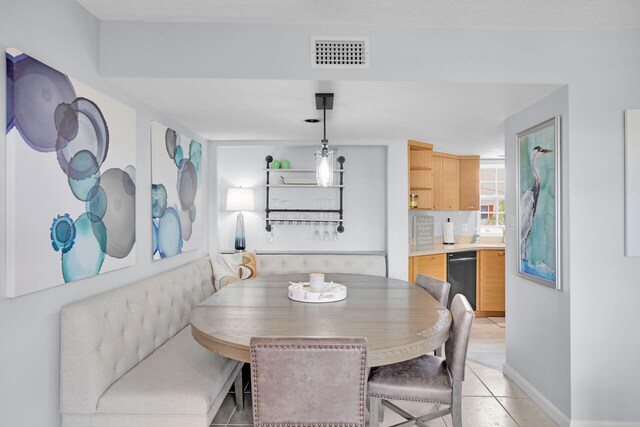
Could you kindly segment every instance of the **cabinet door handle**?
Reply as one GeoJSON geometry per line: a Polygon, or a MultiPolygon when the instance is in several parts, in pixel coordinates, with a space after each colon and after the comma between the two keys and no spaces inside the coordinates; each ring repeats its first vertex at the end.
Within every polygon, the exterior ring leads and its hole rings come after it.
{"type": "Polygon", "coordinates": [[[498,254],[500,256],[505,256],[505,252],[503,251],[499,251],[498,254]]]}
{"type": "Polygon", "coordinates": [[[467,206],[467,209],[473,209],[476,207],[474,206],[467,206]]]}

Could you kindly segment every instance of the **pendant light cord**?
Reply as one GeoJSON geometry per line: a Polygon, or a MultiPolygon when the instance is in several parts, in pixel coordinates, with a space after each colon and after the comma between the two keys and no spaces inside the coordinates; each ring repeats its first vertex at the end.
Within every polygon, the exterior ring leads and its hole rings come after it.
{"type": "Polygon", "coordinates": [[[323,139],[322,141],[323,145],[323,149],[326,149],[328,144],[327,145],[328,141],[326,137],[326,97],[323,97],[323,139]]]}

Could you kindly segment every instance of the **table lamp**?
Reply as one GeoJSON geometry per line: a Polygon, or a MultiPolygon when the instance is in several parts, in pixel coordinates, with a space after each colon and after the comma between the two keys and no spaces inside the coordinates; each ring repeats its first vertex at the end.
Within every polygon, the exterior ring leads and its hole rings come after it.
{"type": "Polygon", "coordinates": [[[236,226],[235,241],[235,249],[238,251],[243,251],[246,247],[243,215],[242,211],[249,211],[254,210],[254,197],[252,188],[228,188],[226,208],[227,211],[238,211],[236,226]]]}

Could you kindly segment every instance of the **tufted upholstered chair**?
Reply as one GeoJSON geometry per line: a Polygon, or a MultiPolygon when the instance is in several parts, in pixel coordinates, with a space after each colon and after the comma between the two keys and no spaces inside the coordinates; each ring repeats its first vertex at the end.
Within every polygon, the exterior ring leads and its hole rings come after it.
{"type": "Polygon", "coordinates": [[[461,389],[465,371],[467,349],[474,313],[467,299],[458,293],[453,299],[451,306],[452,321],[448,339],[445,345],[446,359],[430,355],[426,355],[407,361],[395,364],[372,368],[368,384],[368,395],[370,399],[370,427],[378,427],[380,405],[382,404],[410,421],[414,421],[420,427],[424,427],[426,422],[451,413],[454,427],[462,427],[461,389]],[[421,416],[413,416],[387,400],[401,400],[442,404],[449,407],[421,416]]]}
{"type": "MultiPolygon", "coordinates": [[[[438,301],[442,306],[447,307],[451,285],[447,282],[438,279],[434,277],[422,274],[417,274],[415,282],[416,285],[422,288],[438,301]]],[[[435,356],[442,356],[442,347],[435,350],[435,356]]]]}
{"type": "Polygon", "coordinates": [[[365,338],[285,338],[253,337],[251,341],[251,365],[254,427],[295,426],[318,426],[365,427],[365,417],[367,368],[367,342],[365,338]]]}

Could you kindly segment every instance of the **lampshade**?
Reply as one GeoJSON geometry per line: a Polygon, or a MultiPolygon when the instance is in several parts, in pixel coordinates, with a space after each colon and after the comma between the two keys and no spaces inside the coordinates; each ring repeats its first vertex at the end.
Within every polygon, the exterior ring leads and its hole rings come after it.
{"type": "Polygon", "coordinates": [[[254,196],[252,188],[228,188],[226,210],[229,211],[249,211],[254,210],[254,196]]]}

